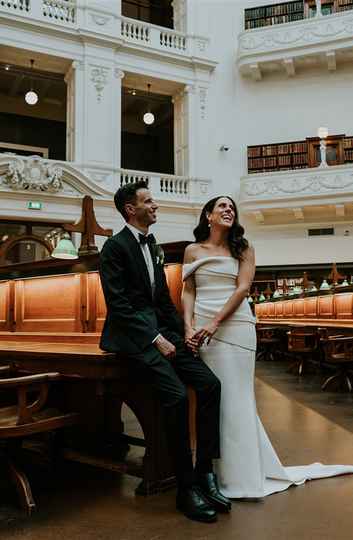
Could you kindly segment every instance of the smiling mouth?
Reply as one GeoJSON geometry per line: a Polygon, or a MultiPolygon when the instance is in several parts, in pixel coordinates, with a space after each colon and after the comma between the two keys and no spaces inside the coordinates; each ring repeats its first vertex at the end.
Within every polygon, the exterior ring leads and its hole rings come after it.
{"type": "Polygon", "coordinates": [[[222,218],[223,220],[228,222],[231,223],[232,223],[233,220],[231,216],[225,215],[227,216],[223,216],[222,218]]]}

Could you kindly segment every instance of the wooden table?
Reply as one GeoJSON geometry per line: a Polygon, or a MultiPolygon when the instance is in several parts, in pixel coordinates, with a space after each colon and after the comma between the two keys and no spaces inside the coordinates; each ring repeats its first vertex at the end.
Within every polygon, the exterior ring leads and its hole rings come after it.
{"type": "Polygon", "coordinates": [[[64,343],[17,341],[12,338],[8,340],[0,338],[0,363],[13,365],[19,370],[26,373],[59,372],[64,376],[64,392],[60,386],[60,394],[54,397],[62,408],[72,411],[79,412],[83,419],[80,431],[75,428],[75,440],[80,450],[67,449],[66,455],[75,460],[142,477],[142,481],[135,492],[145,495],[156,492],[175,482],[173,467],[167,448],[161,408],[148,386],[134,376],[128,363],[114,354],[101,351],[98,345],[93,343],[64,343]],[[91,454],[90,449],[96,450],[110,447],[113,453],[120,451],[122,444],[135,444],[146,448],[142,467],[138,468],[133,464],[129,465],[125,462],[91,454]],[[123,425],[121,421],[121,407],[123,403],[127,404],[134,413],[140,424],[144,433],[144,440],[123,435],[123,425]]]}

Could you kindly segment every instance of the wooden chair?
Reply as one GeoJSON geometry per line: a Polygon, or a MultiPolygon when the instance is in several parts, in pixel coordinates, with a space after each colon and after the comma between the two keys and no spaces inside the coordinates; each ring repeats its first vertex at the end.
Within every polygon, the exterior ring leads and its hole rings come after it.
{"type": "Polygon", "coordinates": [[[336,372],[325,380],[321,388],[324,390],[334,381],[338,381],[341,387],[347,387],[349,392],[352,392],[353,347],[353,336],[331,336],[323,342],[324,354],[324,363],[336,367],[336,372]]]}
{"type": "MultiPolygon", "coordinates": [[[[59,373],[43,373],[35,375],[0,378],[0,393],[16,390],[17,394],[17,405],[0,406],[0,427],[1,459],[9,471],[11,480],[15,486],[21,505],[30,515],[36,506],[32,495],[31,488],[25,473],[21,470],[16,462],[24,438],[38,433],[51,431],[78,423],[80,416],[76,413],[61,413],[55,409],[45,408],[50,382],[57,381],[62,377],[59,373]],[[34,393],[36,397],[32,398],[34,393]]],[[[10,366],[0,366],[0,376],[10,374],[10,366]]]]}
{"type": "Polygon", "coordinates": [[[294,364],[293,362],[287,371],[297,371],[299,375],[303,375],[304,368],[309,358],[313,358],[317,354],[319,339],[316,329],[308,327],[299,327],[297,328],[293,328],[287,332],[288,342],[288,352],[296,358],[294,364]]]}
{"type": "Polygon", "coordinates": [[[257,338],[258,350],[256,356],[256,360],[275,360],[278,355],[280,351],[281,340],[278,327],[273,327],[270,326],[266,327],[257,327],[257,338]]]}

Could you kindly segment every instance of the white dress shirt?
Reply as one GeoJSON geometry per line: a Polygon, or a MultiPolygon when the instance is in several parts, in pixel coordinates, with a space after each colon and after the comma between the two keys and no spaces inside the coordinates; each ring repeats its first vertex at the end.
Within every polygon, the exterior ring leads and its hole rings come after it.
{"type": "Polygon", "coordinates": [[[139,238],[139,234],[144,234],[135,227],[127,223],[127,226],[134,236],[139,244],[146,263],[151,285],[153,295],[154,294],[155,284],[154,268],[150,250],[147,243],[145,244],[141,244],[139,238]]]}

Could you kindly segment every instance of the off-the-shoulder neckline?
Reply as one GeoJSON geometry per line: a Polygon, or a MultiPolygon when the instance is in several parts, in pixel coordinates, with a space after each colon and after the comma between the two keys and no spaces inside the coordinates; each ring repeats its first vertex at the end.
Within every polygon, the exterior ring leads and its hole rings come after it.
{"type": "Polygon", "coordinates": [[[197,262],[202,261],[209,259],[221,258],[224,259],[231,259],[235,261],[238,260],[231,256],[225,256],[213,255],[215,256],[211,256],[199,258],[189,263],[184,263],[184,266],[193,264],[197,262]]]}

